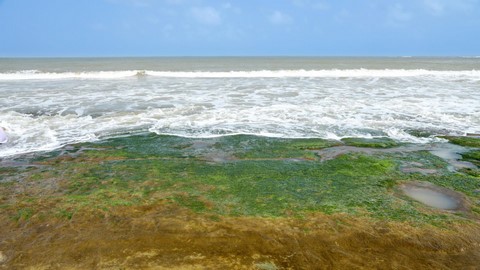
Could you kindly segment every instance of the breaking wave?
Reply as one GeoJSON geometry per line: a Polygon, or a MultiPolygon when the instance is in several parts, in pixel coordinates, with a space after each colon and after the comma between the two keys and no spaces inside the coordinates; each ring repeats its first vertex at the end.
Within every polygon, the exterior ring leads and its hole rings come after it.
{"type": "Polygon", "coordinates": [[[164,71],[142,70],[106,71],[84,72],[44,72],[37,70],[26,70],[14,72],[0,73],[0,80],[4,81],[25,80],[51,80],[86,79],[119,79],[143,77],[187,78],[280,78],[284,77],[291,78],[299,77],[318,78],[380,78],[403,77],[430,77],[480,79],[480,70],[447,71],[443,71],[420,69],[324,69],[322,70],[268,70],[246,71],[164,71]]]}

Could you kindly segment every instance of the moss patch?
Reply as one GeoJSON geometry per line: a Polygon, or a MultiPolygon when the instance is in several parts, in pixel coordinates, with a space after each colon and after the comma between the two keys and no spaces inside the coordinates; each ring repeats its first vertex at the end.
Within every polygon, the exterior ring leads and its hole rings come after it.
{"type": "Polygon", "coordinates": [[[480,166],[480,150],[472,150],[468,152],[466,152],[461,154],[463,159],[467,161],[471,162],[478,166],[480,166]]]}
{"type": "MultiPolygon", "coordinates": [[[[340,142],[312,139],[282,139],[241,135],[206,139],[195,139],[145,134],[80,145],[74,150],[34,158],[31,165],[0,169],[0,223],[5,230],[0,242],[0,248],[8,257],[7,268],[90,268],[146,268],[160,265],[166,268],[249,269],[253,267],[265,269],[312,269],[322,265],[341,268],[377,268],[391,268],[393,259],[396,265],[407,265],[414,270],[431,267],[433,261],[442,268],[463,269],[478,264],[478,244],[480,208],[480,178],[473,173],[448,171],[446,162],[427,151],[397,151],[369,149],[364,154],[345,151],[329,160],[320,161],[313,150],[334,146],[340,142]],[[470,212],[450,212],[430,208],[403,195],[398,185],[411,181],[424,181],[462,193],[469,205],[470,212]],[[434,170],[436,174],[405,173],[401,170],[406,166],[434,170]],[[230,158],[217,161],[210,156],[230,158]]],[[[477,160],[477,151],[464,154],[464,159],[477,160]]]]}
{"type": "Polygon", "coordinates": [[[413,136],[421,138],[425,138],[432,137],[434,134],[430,131],[426,130],[410,129],[409,130],[405,130],[405,132],[413,136]]]}
{"type": "MultiPolygon", "coordinates": [[[[436,224],[443,221],[456,219],[455,215],[432,210],[395,194],[396,184],[406,181],[427,181],[462,192],[476,199],[479,195],[471,191],[480,188],[478,178],[473,174],[452,174],[446,169],[447,163],[425,151],[383,154],[343,154],[331,160],[320,162],[312,150],[337,145],[338,142],[315,139],[281,139],[241,135],[209,139],[195,139],[147,134],[107,140],[82,146],[86,150],[65,162],[64,156],[53,156],[38,161],[46,166],[28,173],[25,181],[2,186],[3,207],[13,219],[20,220],[41,216],[53,216],[72,220],[80,212],[97,212],[104,215],[119,207],[144,206],[162,204],[173,204],[195,212],[211,215],[279,217],[284,216],[301,216],[311,212],[336,213],[345,213],[383,219],[436,224]],[[443,174],[426,176],[415,173],[402,173],[400,167],[411,162],[423,168],[437,170],[443,174]],[[219,154],[232,155],[233,159],[219,163],[205,160],[205,155],[219,154]],[[18,205],[20,195],[29,197],[18,205]],[[24,189],[24,193],[11,195],[13,191],[24,189]]],[[[368,146],[384,147],[389,141],[382,140],[366,141],[368,146]]],[[[365,146],[363,139],[354,141],[365,146]]],[[[4,174],[9,174],[13,171],[4,170],[4,174]]]]}
{"type": "Polygon", "coordinates": [[[456,144],[461,146],[474,147],[480,147],[480,138],[473,137],[459,136],[442,136],[439,138],[443,138],[449,140],[450,143],[456,144]]]}
{"type": "Polygon", "coordinates": [[[315,155],[307,150],[322,149],[340,144],[338,142],[334,141],[319,139],[291,139],[273,138],[244,135],[238,135],[236,136],[229,136],[221,138],[215,145],[217,149],[230,152],[236,157],[242,159],[282,158],[295,158],[316,159],[315,155]]]}
{"type": "Polygon", "coordinates": [[[372,139],[364,138],[343,138],[341,141],[345,143],[346,145],[358,147],[379,148],[390,148],[394,147],[399,146],[399,143],[389,138],[385,137],[382,137],[378,138],[370,138],[372,139]]]}

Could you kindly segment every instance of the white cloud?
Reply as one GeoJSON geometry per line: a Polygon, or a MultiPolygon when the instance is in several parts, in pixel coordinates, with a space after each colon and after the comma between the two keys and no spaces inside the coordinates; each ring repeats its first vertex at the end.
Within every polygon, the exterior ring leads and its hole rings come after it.
{"type": "MultiPolygon", "coordinates": [[[[91,24],[91,28],[96,31],[104,31],[108,30],[108,28],[105,24],[97,22],[98,23],[95,23],[91,24]]],[[[0,2],[1,4],[1,0],[0,2]]]]}
{"type": "Polygon", "coordinates": [[[312,7],[313,9],[320,10],[324,11],[330,9],[330,7],[327,3],[323,2],[314,2],[311,7],[312,7]]]}
{"type": "Polygon", "coordinates": [[[277,25],[281,25],[290,24],[293,20],[290,16],[282,12],[277,10],[278,11],[274,11],[268,18],[271,23],[277,25]]]}
{"type": "Polygon", "coordinates": [[[194,19],[198,21],[200,23],[210,25],[216,25],[221,23],[221,18],[220,14],[215,8],[211,7],[195,7],[190,10],[190,12],[194,19]]]}
{"type": "Polygon", "coordinates": [[[241,9],[238,7],[233,5],[229,2],[224,2],[226,3],[223,3],[221,7],[226,10],[231,11],[237,14],[238,14],[242,13],[241,9]]]}
{"type": "Polygon", "coordinates": [[[470,12],[474,10],[475,6],[478,2],[477,0],[423,0],[426,11],[433,15],[438,16],[444,15],[445,13],[453,11],[456,12],[460,11],[461,12],[470,12]]]}
{"type": "Polygon", "coordinates": [[[349,20],[351,16],[351,12],[350,11],[346,9],[342,9],[341,11],[336,14],[335,15],[334,17],[337,22],[339,22],[343,23],[349,20]]]}
{"type": "Polygon", "coordinates": [[[153,16],[149,16],[145,18],[146,21],[151,24],[158,24],[160,23],[160,19],[157,17],[153,16]]]}
{"type": "Polygon", "coordinates": [[[424,4],[428,12],[435,15],[442,15],[444,11],[445,7],[445,3],[442,2],[444,1],[434,0],[424,0],[424,4]]]}
{"type": "Polygon", "coordinates": [[[179,5],[184,3],[184,0],[165,0],[166,3],[172,5],[179,5]]]}
{"type": "Polygon", "coordinates": [[[398,25],[405,23],[409,21],[413,18],[413,14],[405,9],[402,5],[397,3],[396,5],[390,6],[388,13],[388,18],[391,24],[398,25]]]}
{"type": "Polygon", "coordinates": [[[124,4],[131,5],[135,7],[149,7],[151,4],[150,0],[108,0],[106,1],[115,4],[124,4]]]}
{"type": "Polygon", "coordinates": [[[225,3],[223,3],[222,6],[224,9],[229,9],[233,7],[233,5],[231,3],[227,2],[225,3]]]}
{"type": "Polygon", "coordinates": [[[298,7],[305,8],[310,8],[318,10],[328,10],[330,7],[327,3],[323,1],[305,0],[291,0],[292,4],[298,7]]]}
{"type": "Polygon", "coordinates": [[[323,1],[307,0],[291,0],[292,4],[297,7],[304,8],[309,8],[319,10],[328,10],[330,7],[327,3],[323,1]]]}
{"type": "Polygon", "coordinates": [[[167,25],[163,25],[160,29],[160,32],[164,38],[169,38],[169,39],[173,38],[173,35],[175,28],[174,26],[170,24],[165,24],[167,25]]]}

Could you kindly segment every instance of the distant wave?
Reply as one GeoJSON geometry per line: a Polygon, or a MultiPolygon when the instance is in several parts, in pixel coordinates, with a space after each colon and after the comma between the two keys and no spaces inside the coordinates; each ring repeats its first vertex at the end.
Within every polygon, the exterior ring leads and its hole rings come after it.
{"type": "Polygon", "coordinates": [[[297,77],[324,78],[355,78],[370,77],[374,78],[383,77],[419,77],[423,76],[428,77],[457,78],[467,78],[480,79],[480,70],[445,71],[418,69],[411,70],[407,69],[326,69],[322,70],[267,70],[245,71],[163,71],[141,70],[109,71],[75,72],[43,72],[36,70],[25,70],[16,72],[4,73],[0,73],[0,81],[25,80],[54,80],[77,79],[119,79],[144,77],[187,78],[274,78],[289,77],[293,78],[297,77]]]}
{"type": "Polygon", "coordinates": [[[467,77],[475,77],[480,78],[480,71],[475,70],[469,71],[438,71],[418,69],[414,70],[396,69],[386,69],[382,70],[378,69],[347,69],[343,70],[337,69],[333,69],[329,70],[272,70],[250,71],[211,72],[172,72],[168,71],[164,72],[156,71],[147,71],[146,74],[152,76],[165,77],[204,78],[259,78],[263,77],[267,78],[286,77],[327,77],[337,78],[362,77],[405,77],[428,76],[467,77]]]}
{"type": "Polygon", "coordinates": [[[8,73],[0,73],[0,80],[51,80],[74,79],[118,79],[140,75],[140,71],[109,71],[87,72],[43,72],[36,70],[25,70],[16,72],[8,73]]]}

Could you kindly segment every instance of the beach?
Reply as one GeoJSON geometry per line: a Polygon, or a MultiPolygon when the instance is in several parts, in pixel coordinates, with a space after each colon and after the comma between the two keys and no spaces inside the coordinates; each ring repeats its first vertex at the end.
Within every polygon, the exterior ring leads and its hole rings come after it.
{"type": "Polygon", "coordinates": [[[451,137],[463,151],[460,164],[434,154],[451,143],[442,143],[428,151],[396,143],[388,139],[351,139],[340,141],[316,139],[287,139],[240,135],[201,139],[147,133],[95,142],[70,145],[55,151],[1,160],[1,224],[5,231],[1,237],[2,266],[13,268],[84,269],[88,268],[167,269],[227,268],[234,269],[329,269],[360,269],[405,267],[430,269],[476,267],[479,256],[479,173],[478,169],[480,138],[451,137]]]}
{"type": "Polygon", "coordinates": [[[0,59],[0,127],[4,128],[8,141],[0,146],[0,224],[4,231],[0,237],[0,269],[387,269],[476,269],[480,256],[480,136],[479,59],[473,58],[187,58],[0,59]]]}

